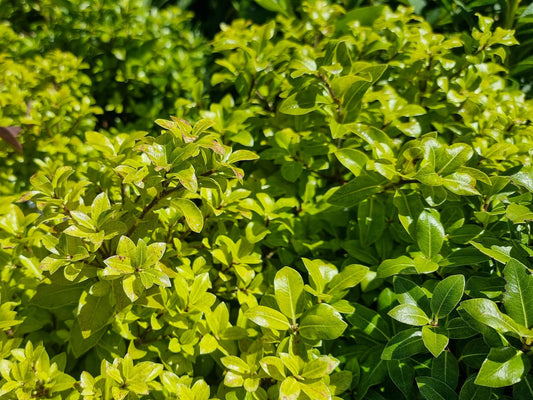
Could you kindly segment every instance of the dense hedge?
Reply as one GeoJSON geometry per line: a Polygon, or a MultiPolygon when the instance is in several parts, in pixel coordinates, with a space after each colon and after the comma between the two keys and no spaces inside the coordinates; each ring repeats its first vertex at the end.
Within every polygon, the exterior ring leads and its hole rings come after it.
{"type": "MultiPolygon", "coordinates": [[[[0,151],[0,354],[0,399],[313,399],[532,399],[530,362],[533,339],[533,290],[531,236],[533,188],[533,103],[507,71],[517,39],[488,16],[478,15],[472,32],[438,32],[411,8],[377,5],[353,9],[325,1],[308,1],[293,9],[289,1],[262,0],[264,24],[238,18],[226,23],[210,42],[194,29],[193,15],[172,5],[136,0],[115,2],[0,2],[6,21],[0,27],[0,134],[6,141],[0,151]]],[[[245,16],[252,3],[243,2],[240,12],[245,16]]]]}

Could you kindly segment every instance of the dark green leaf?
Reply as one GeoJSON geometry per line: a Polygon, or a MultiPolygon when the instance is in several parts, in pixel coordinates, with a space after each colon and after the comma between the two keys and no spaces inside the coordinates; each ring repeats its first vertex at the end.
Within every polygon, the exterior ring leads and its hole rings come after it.
{"type": "Polygon", "coordinates": [[[416,382],[421,393],[424,398],[428,400],[451,400],[458,399],[458,397],[454,390],[447,385],[442,381],[438,379],[432,377],[426,376],[420,376],[416,378],[416,382]]]}
{"type": "Polygon", "coordinates": [[[443,318],[453,311],[461,299],[463,295],[465,284],[465,279],[463,275],[452,275],[454,276],[449,276],[438,283],[433,292],[433,295],[431,299],[431,309],[436,319],[443,318]]]}
{"type": "Polygon", "coordinates": [[[424,352],[425,348],[422,338],[422,333],[420,329],[412,328],[400,332],[393,337],[388,343],[380,356],[384,360],[398,360],[405,359],[417,354],[424,352]]]}

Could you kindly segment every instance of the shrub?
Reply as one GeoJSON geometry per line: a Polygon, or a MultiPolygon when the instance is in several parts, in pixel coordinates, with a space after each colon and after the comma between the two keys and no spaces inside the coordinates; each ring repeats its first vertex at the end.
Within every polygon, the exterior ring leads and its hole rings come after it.
{"type": "Polygon", "coordinates": [[[100,118],[100,126],[105,129],[117,126],[121,129],[145,129],[153,127],[153,121],[165,111],[183,107],[193,107],[202,102],[206,47],[204,39],[192,29],[191,22],[192,14],[172,6],[161,8],[152,7],[150,0],[131,0],[115,2],[100,1],[88,2],[79,0],[59,1],[52,0],[40,1],[18,1],[13,4],[8,0],[2,0],[0,15],[13,21],[15,30],[25,32],[32,31],[36,42],[36,50],[59,49],[70,52],[88,63],[87,73],[92,80],[92,94],[98,104],[105,112],[100,118]]]}
{"type": "Polygon", "coordinates": [[[161,133],[85,131],[86,148],[80,157],[44,158],[31,179],[31,190],[0,207],[1,313],[0,395],[9,398],[314,399],[449,398],[531,398],[530,354],[531,340],[531,205],[533,188],[531,102],[507,76],[505,47],[516,44],[512,31],[493,26],[491,18],[481,16],[472,34],[438,34],[410,9],[376,6],[346,11],[340,5],[305,1],[298,13],[280,12],[276,18],[260,26],[240,19],[224,26],[213,42],[215,61],[210,102],[179,110],[178,117],[157,120],[161,133]]]}

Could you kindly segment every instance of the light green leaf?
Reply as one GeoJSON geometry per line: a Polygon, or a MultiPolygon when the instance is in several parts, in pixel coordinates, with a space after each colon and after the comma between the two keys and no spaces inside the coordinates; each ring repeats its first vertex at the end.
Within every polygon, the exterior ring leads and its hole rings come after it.
{"type": "Polygon", "coordinates": [[[289,267],[284,267],[276,273],[274,281],[274,289],[276,301],[281,312],[291,319],[293,324],[295,324],[297,319],[301,314],[303,310],[305,298],[304,295],[304,283],[302,278],[297,271],[289,267]]]}
{"type": "Polygon", "coordinates": [[[301,390],[311,399],[316,400],[331,400],[332,396],[330,391],[328,387],[323,381],[319,380],[319,381],[312,382],[306,383],[308,382],[301,382],[300,385],[301,390]]]}
{"type": "Polygon", "coordinates": [[[482,365],[475,380],[475,384],[495,388],[509,386],[519,382],[522,378],[530,370],[530,363],[528,357],[519,350],[511,347],[505,347],[501,348],[492,348],[482,365]]]}
{"type": "Polygon", "coordinates": [[[343,321],[341,315],[331,306],[323,303],[314,306],[303,314],[299,327],[299,331],[302,337],[311,340],[331,340],[340,337],[348,325],[343,321]]]}
{"type": "Polygon", "coordinates": [[[121,236],[117,248],[117,254],[123,256],[130,260],[133,265],[138,265],[137,252],[137,248],[133,241],[129,237],[125,236],[121,236]]]}
{"type": "Polygon", "coordinates": [[[473,156],[474,152],[471,146],[463,143],[456,143],[446,148],[443,153],[443,157],[441,157],[436,160],[437,162],[435,167],[439,175],[444,176],[454,173],[458,168],[462,166],[473,156]]]}
{"type": "Polygon", "coordinates": [[[430,319],[423,310],[416,306],[411,304],[401,304],[389,311],[388,315],[400,322],[410,325],[419,326],[425,325],[429,323],[430,319]]]}
{"type": "Polygon", "coordinates": [[[352,264],[344,267],[342,271],[333,277],[327,285],[326,293],[333,296],[337,296],[345,291],[350,289],[354,287],[362,281],[366,276],[369,270],[369,268],[365,266],[357,264],[352,264]]]}
{"type": "Polygon", "coordinates": [[[102,276],[108,279],[116,279],[120,277],[126,275],[135,273],[135,268],[132,266],[131,261],[128,257],[121,255],[117,255],[110,257],[103,261],[107,266],[102,272],[102,276]]]}
{"type": "Polygon", "coordinates": [[[505,289],[503,301],[508,315],[521,325],[530,328],[533,326],[533,277],[524,265],[511,258],[504,269],[504,276],[507,283],[505,289]]]}
{"type": "Polygon", "coordinates": [[[424,255],[431,259],[439,253],[443,245],[445,233],[442,225],[435,215],[433,213],[426,211],[422,211],[419,217],[416,226],[416,239],[420,249],[424,255]]]}
{"type": "Polygon", "coordinates": [[[190,200],[182,198],[177,198],[172,201],[172,204],[179,208],[185,217],[187,224],[192,231],[199,233],[203,228],[204,221],[202,213],[198,207],[190,200]]]}
{"type": "Polygon", "coordinates": [[[339,365],[339,361],[333,357],[327,356],[322,356],[315,358],[306,363],[302,371],[301,376],[306,379],[319,379],[330,374],[339,365]]]}
{"type": "Polygon", "coordinates": [[[401,273],[406,274],[416,274],[417,272],[415,268],[415,261],[411,258],[407,256],[401,256],[394,259],[389,259],[384,261],[378,266],[377,275],[378,278],[384,278],[396,275],[401,273]]]}
{"type": "Polygon", "coordinates": [[[507,315],[502,313],[494,302],[488,299],[477,298],[464,301],[461,303],[460,307],[469,314],[472,318],[481,323],[489,326],[501,333],[513,333],[522,336],[532,336],[524,327],[522,327],[507,315]]]}
{"type": "Polygon", "coordinates": [[[234,356],[225,356],[227,357],[222,357],[220,360],[221,362],[226,368],[239,373],[241,374],[245,374],[249,372],[250,371],[250,367],[249,366],[245,361],[238,357],[234,356]]]}
{"type": "Polygon", "coordinates": [[[165,252],[166,247],[166,243],[160,242],[156,243],[153,243],[148,246],[146,259],[144,263],[145,266],[152,266],[158,262],[163,256],[165,252]]]}
{"type": "Polygon", "coordinates": [[[298,381],[293,377],[289,376],[282,381],[279,391],[280,399],[285,400],[298,400],[300,393],[300,385],[298,381]]]}
{"type": "Polygon", "coordinates": [[[426,325],[422,329],[422,337],[424,344],[428,350],[432,353],[434,357],[438,357],[444,350],[448,344],[449,340],[445,329],[443,328],[426,325]]]}
{"type": "Polygon", "coordinates": [[[286,377],[284,364],[280,358],[272,356],[266,356],[261,359],[260,364],[263,369],[267,374],[269,376],[279,381],[283,381],[286,377]]]}
{"type": "Polygon", "coordinates": [[[519,223],[523,223],[527,221],[533,221],[533,213],[528,207],[514,203],[510,203],[506,210],[506,217],[510,219],[515,224],[519,223]]]}
{"type": "Polygon", "coordinates": [[[355,175],[353,176],[358,176],[365,166],[368,161],[368,158],[366,154],[356,149],[345,148],[339,150],[335,152],[335,155],[341,164],[349,170],[355,175]]]}
{"type": "Polygon", "coordinates": [[[250,309],[245,312],[245,316],[252,321],[258,325],[267,328],[275,330],[288,330],[291,326],[286,316],[278,311],[268,307],[262,306],[257,306],[250,309]]]}
{"type": "Polygon", "coordinates": [[[226,162],[230,164],[241,161],[252,160],[258,159],[259,157],[257,154],[251,151],[247,150],[239,150],[232,152],[229,156],[226,162]]]}

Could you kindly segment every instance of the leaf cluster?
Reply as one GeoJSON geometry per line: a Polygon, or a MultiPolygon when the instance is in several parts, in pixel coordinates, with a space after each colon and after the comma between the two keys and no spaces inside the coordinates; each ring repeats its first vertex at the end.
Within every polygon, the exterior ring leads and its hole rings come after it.
{"type": "Polygon", "coordinates": [[[21,157],[6,147],[0,214],[0,398],[111,399],[310,399],[315,400],[413,398],[485,399],[531,398],[530,358],[533,341],[533,290],[531,236],[533,216],[532,103],[509,76],[507,47],[517,44],[513,31],[496,26],[490,17],[480,15],[471,33],[440,34],[409,8],[392,9],[382,5],[350,9],[324,1],[307,1],[294,13],[288,1],[258,1],[277,16],[260,25],[240,18],[223,26],[210,45],[213,64],[209,64],[203,40],[187,29],[191,17],[174,7],[151,9],[148,2],[68,2],[42,9],[30,1],[20,3],[45,27],[33,36],[15,34],[8,24],[0,25],[5,73],[0,82],[1,116],[4,126],[23,126],[21,157]],[[100,108],[118,113],[108,130],[96,125],[100,108]],[[172,99],[178,109],[171,119],[157,119],[172,99]],[[158,127],[144,132],[146,119],[154,119],[158,127]],[[54,50],[58,43],[69,48],[75,55],[54,50]],[[212,70],[208,81],[198,72],[212,70]]]}

